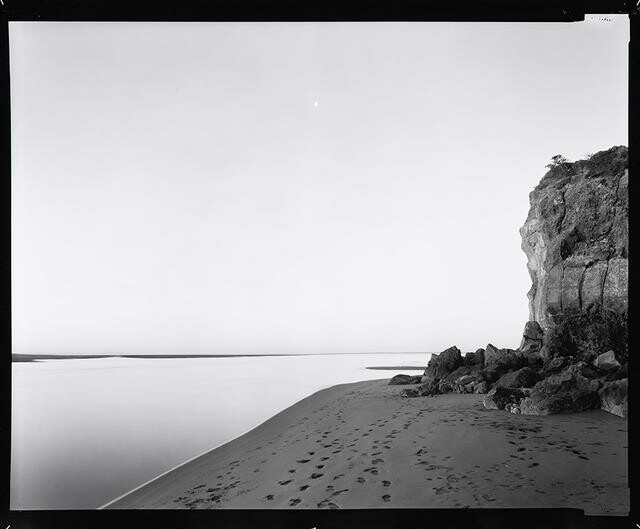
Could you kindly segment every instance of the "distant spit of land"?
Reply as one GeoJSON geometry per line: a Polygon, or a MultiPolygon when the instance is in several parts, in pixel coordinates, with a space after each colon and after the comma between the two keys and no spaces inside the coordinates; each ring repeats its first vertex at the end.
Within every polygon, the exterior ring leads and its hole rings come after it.
{"type": "MultiPolygon", "coordinates": [[[[119,354],[83,355],[33,354],[28,354],[12,353],[12,362],[28,362],[44,360],[85,359],[119,358],[155,359],[218,358],[251,357],[282,357],[305,356],[319,356],[353,354],[428,354],[430,353],[416,352],[407,353],[399,352],[363,352],[359,353],[331,353],[265,354],[145,354],[119,354]]],[[[424,366],[417,367],[405,366],[396,367],[374,366],[367,369],[388,369],[392,370],[413,369],[424,369],[424,366]]]]}
{"type": "Polygon", "coordinates": [[[365,369],[376,370],[392,370],[396,371],[411,370],[423,370],[426,368],[423,366],[369,366],[365,369]]]}

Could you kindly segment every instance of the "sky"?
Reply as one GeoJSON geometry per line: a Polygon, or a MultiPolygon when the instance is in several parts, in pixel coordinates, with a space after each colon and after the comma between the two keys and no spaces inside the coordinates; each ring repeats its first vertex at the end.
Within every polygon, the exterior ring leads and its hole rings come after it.
{"type": "Polygon", "coordinates": [[[12,134],[12,260],[13,352],[49,354],[240,354],[439,351],[454,344],[466,351],[491,344],[517,348],[528,313],[526,293],[531,285],[518,230],[528,216],[528,194],[543,176],[551,156],[560,153],[573,160],[627,141],[627,17],[571,23],[124,23],[10,22],[10,51],[12,134]]]}

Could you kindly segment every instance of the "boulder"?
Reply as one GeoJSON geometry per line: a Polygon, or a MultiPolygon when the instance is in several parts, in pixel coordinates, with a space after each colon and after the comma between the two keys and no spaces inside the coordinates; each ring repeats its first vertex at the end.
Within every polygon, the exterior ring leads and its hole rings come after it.
{"type": "Polygon", "coordinates": [[[593,362],[593,365],[598,369],[602,371],[610,371],[619,370],[621,367],[621,365],[616,358],[613,350],[600,354],[593,362]]]}
{"type": "Polygon", "coordinates": [[[613,370],[607,373],[603,380],[608,382],[623,379],[628,377],[628,364],[626,363],[616,370],[613,370]]]}
{"type": "Polygon", "coordinates": [[[508,373],[504,375],[496,382],[495,387],[518,388],[526,387],[527,388],[531,387],[539,381],[541,377],[537,372],[528,367],[524,367],[518,370],[508,373]]]}
{"type": "Polygon", "coordinates": [[[460,351],[457,347],[453,346],[438,354],[433,354],[428,363],[424,375],[425,379],[439,380],[445,377],[463,364],[463,359],[460,351]]]}
{"type": "Polygon", "coordinates": [[[524,357],[518,352],[511,349],[499,349],[489,343],[485,349],[484,358],[484,367],[482,371],[483,378],[490,384],[495,382],[506,373],[516,370],[523,366],[526,362],[524,357]]]}
{"type": "Polygon", "coordinates": [[[417,391],[420,396],[429,396],[438,394],[438,384],[435,380],[430,380],[417,387],[417,391]]]}
{"type": "Polygon", "coordinates": [[[607,310],[600,310],[596,308],[592,308],[574,315],[565,315],[558,319],[554,325],[545,332],[543,343],[543,347],[551,358],[559,356],[572,356],[580,360],[591,362],[604,351],[613,350],[616,358],[620,363],[624,363],[627,359],[628,329],[626,314],[620,314],[607,310]]]}
{"type": "Polygon", "coordinates": [[[514,350],[505,348],[506,349],[499,349],[489,343],[485,349],[484,358],[484,367],[487,368],[493,366],[499,366],[506,371],[517,369],[522,366],[522,359],[514,350]]]}
{"type": "Polygon", "coordinates": [[[520,401],[525,397],[524,393],[519,389],[500,387],[495,387],[483,397],[483,403],[485,408],[503,410],[509,405],[519,405],[520,401]]]}
{"type": "Polygon", "coordinates": [[[484,349],[480,348],[474,352],[470,352],[465,354],[464,359],[464,364],[467,366],[478,366],[482,367],[484,364],[484,349]]]}
{"type": "Polygon", "coordinates": [[[627,418],[628,412],[628,379],[623,379],[610,382],[606,382],[599,391],[599,395],[601,403],[601,409],[608,412],[619,416],[623,418],[627,418]]]}
{"type": "Polygon", "coordinates": [[[598,407],[600,401],[598,391],[600,384],[597,380],[589,379],[582,374],[585,363],[580,362],[567,367],[559,373],[551,375],[535,384],[527,397],[520,402],[520,410],[522,414],[539,415],[584,411],[598,407]]]}
{"type": "Polygon", "coordinates": [[[488,384],[486,381],[482,381],[473,385],[473,393],[478,394],[484,394],[488,392],[489,390],[488,384]]]}
{"type": "Polygon", "coordinates": [[[553,374],[561,372],[563,370],[574,362],[573,357],[560,356],[560,357],[547,358],[544,363],[542,369],[542,374],[545,378],[553,374]]]}
{"type": "Polygon", "coordinates": [[[477,377],[473,375],[469,374],[462,376],[455,380],[455,384],[459,386],[466,386],[471,383],[478,383],[479,381],[477,377]]]}
{"type": "Polygon", "coordinates": [[[541,327],[537,321],[528,321],[525,325],[523,332],[523,338],[534,340],[542,340],[543,336],[543,331],[541,327]]]}
{"type": "Polygon", "coordinates": [[[479,381],[483,379],[479,366],[463,366],[465,365],[459,367],[442,379],[447,382],[455,384],[459,384],[458,380],[463,377],[469,376],[479,381]]]}
{"type": "Polygon", "coordinates": [[[420,396],[419,392],[415,389],[413,388],[406,388],[401,391],[400,396],[403,398],[412,398],[420,396]]]}
{"type": "MultiPolygon", "coordinates": [[[[397,375],[396,375],[390,379],[388,385],[400,385],[411,384],[412,382],[412,376],[403,374],[399,374],[397,375]]],[[[419,379],[418,382],[420,381],[419,379]]]]}
{"type": "Polygon", "coordinates": [[[542,345],[543,331],[539,324],[535,321],[528,321],[525,325],[523,336],[519,349],[520,352],[525,355],[529,355],[534,353],[538,353],[541,349],[542,345]]]}

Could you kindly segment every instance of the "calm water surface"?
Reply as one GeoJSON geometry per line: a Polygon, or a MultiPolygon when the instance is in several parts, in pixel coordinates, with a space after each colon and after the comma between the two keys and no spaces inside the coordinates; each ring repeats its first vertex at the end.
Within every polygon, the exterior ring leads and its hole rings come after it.
{"type": "Polygon", "coordinates": [[[87,509],[96,508],[182,462],[236,437],[313,392],[335,384],[390,377],[397,372],[366,370],[367,366],[426,366],[429,354],[420,353],[278,357],[203,358],[187,359],[133,359],[121,358],[54,360],[13,364],[12,405],[11,509],[87,509]]]}

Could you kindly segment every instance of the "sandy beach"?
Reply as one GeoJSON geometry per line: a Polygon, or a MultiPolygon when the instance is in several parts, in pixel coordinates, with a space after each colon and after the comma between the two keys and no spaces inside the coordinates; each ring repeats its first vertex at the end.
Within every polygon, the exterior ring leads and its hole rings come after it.
{"type": "Polygon", "coordinates": [[[450,394],[409,399],[400,398],[401,386],[387,386],[388,379],[333,386],[307,397],[242,436],[183,465],[106,506],[111,509],[169,509],[410,508],[512,508],[565,507],[583,509],[586,514],[628,515],[629,495],[627,472],[627,421],[600,410],[542,417],[517,415],[483,408],[482,395],[450,394]]]}

